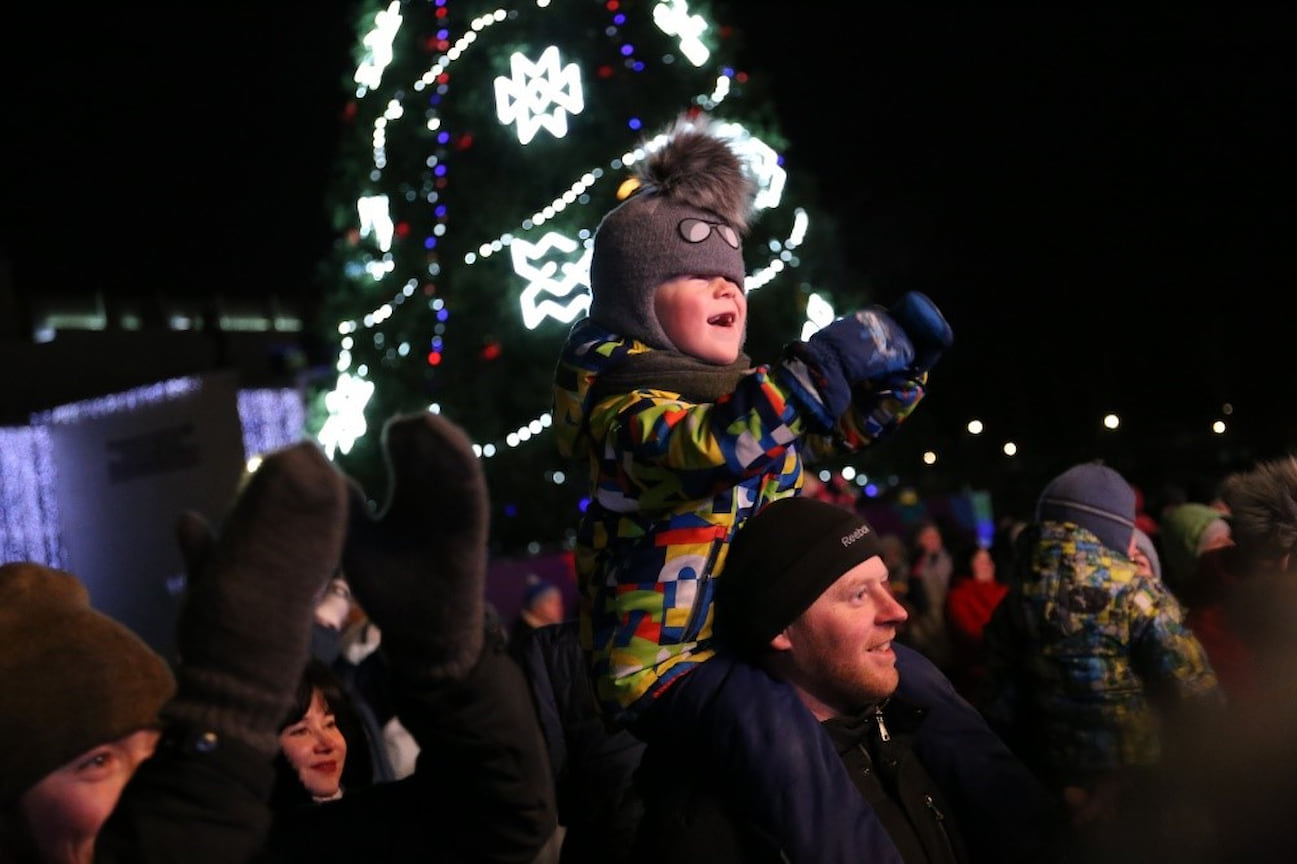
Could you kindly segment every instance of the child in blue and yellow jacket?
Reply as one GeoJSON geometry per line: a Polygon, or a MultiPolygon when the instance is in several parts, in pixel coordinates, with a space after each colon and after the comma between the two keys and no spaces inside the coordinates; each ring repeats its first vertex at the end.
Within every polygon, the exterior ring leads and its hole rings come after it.
{"type": "Polygon", "coordinates": [[[835,321],[806,340],[791,343],[780,362],[755,366],[743,352],[747,314],[741,238],[747,232],[753,185],[729,144],[700,119],[676,124],[637,165],[638,189],[604,217],[595,235],[590,277],[592,300],[589,316],[573,326],[555,373],[555,426],[560,453],[588,464],[592,495],[578,527],[576,556],[581,595],[581,637],[600,708],[611,725],[690,748],[735,779],[735,792],[765,816],[792,862],[860,861],[879,852],[866,816],[827,737],[789,688],[712,646],[712,602],[731,538],[747,518],[772,501],[801,492],[804,456],[855,451],[887,436],[912,412],[925,393],[928,371],[951,341],[950,329],[936,307],[922,294],[909,293],[891,311],[874,306],[835,321]],[[758,718],[800,716],[815,754],[764,735],[758,718]]]}

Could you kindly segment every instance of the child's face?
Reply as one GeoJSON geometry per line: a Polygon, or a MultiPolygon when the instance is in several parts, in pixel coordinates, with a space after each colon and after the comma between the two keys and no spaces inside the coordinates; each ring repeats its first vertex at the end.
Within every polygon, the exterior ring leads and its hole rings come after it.
{"type": "Polygon", "coordinates": [[[746,322],[746,296],[741,288],[723,277],[682,276],[665,282],[658,287],[654,297],[656,313],[664,333],[681,352],[715,365],[728,365],[737,359],[743,346],[746,322]]]}

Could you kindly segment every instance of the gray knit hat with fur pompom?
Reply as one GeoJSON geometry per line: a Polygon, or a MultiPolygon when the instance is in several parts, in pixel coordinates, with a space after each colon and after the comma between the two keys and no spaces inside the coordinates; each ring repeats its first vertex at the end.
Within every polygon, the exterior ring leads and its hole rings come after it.
{"type": "Polygon", "coordinates": [[[657,349],[678,350],[663,330],[655,312],[654,299],[658,285],[680,276],[723,276],[742,288],[746,273],[740,244],[748,228],[755,186],[728,141],[709,132],[707,119],[679,119],[665,134],[665,142],[638,164],[634,175],[641,185],[630,197],[605,215],[595,234],[590,275],[592,299],[589,316],[594,322],[621,336],[633,338],[657,349]]]}

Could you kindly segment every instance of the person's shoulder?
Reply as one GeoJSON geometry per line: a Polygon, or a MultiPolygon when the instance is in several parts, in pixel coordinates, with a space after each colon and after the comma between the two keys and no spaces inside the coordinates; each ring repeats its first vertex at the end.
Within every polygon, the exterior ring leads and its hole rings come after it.
{"type": "Polygon", "coordinates": [[[894,641],[892,646],[896,656],[896,666],[900,681],[897,692],[904,700],[921,705],[929,704],[936,699],[946,699],[957,694],[953,685],[940,668],[921,652],[911,647],[894,641]]]}

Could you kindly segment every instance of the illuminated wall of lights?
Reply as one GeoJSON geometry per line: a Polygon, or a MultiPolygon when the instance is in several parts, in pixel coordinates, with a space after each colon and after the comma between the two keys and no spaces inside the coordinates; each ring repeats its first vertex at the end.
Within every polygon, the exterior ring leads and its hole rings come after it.
{"type": "MultiPolygon", "coordinates": [[[[34,415],[30,426],[0,428],[0,561],[33,561],[53,567],[65,567],[67,555],[61,535],[59,508],[56,494],[58,466],[55,462],[48,428],[53,425],[136,410],[146,405],[180,396],[202,385],[199,378],[181,378],[62,406],[34,415]]],[[[245,453],[249,457],[303,440],[304,410],[299,392],[291,387],[241,390],[237,400],[245,453]]]]}

